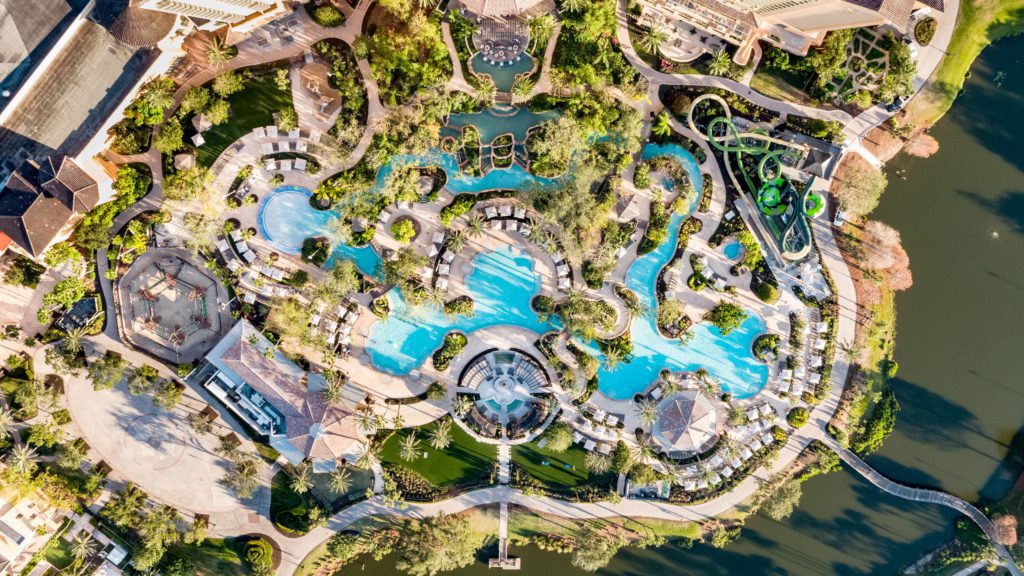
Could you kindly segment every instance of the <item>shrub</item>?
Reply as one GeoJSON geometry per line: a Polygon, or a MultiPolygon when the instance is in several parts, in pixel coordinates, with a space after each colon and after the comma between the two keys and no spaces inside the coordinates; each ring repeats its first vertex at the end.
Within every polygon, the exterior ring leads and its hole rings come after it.
{"type": "Polygon", "coordinates": [[[888,435],[894,429],[896,415],[900,410],[900,405],[892,390],[886,390],[880,402],[876,405],[871,417],[865,425],[863,430],[851,444],[852,450],[860,455],[866,455],[878,450],[888,435]]]}
{"type": "Polygon", "coordinates": [[[323,237],[312,237],[304,239],[301,250],[301,257],[303,261],[308,262],[317,266],[322,266],[327,260],[330,254],[330,248],[328,240],[323,237]]]}
{"type": "Polygon", "coordinates": [[[454,219],[469,212],[475,204],[477,200],[474,194],[460,194],[454,198],[452,202],[441,210],[440,216],[442,225],[448,228],[454,219]]]}
{"type": "Polygon", "coordinates": [[[548,441],[546,447],[553,452],[565,452],[572,444],[572,428],[565,422],[559,421],[551,424],[545,432],[543,436],[548,441]]]}
{"type": "Polygon", "coordinates": [[[897,375],[899,364],[894,360],[889,359],[884,361],[883,368],[883,374],[886,379],[891,379],[897,375]]]}
{"type": "Polygon", "coordinates": [[[779,296],[778,288],[771,284],[763,282],[759,282],[754,291],[756,296],[763,302],[769,304],[773,304],[778,300],[779,296]]]}
{"type": "MultiPolygon", "coordinates": [[[[325,4],[314,9],[310,15],[315,22],[320,25],[326,27],[337,27],[344,23],[345,19],[344,14],[334,6],[329,4],[325,4]]],[[[306,4],[307,8],[312,4],[306,4]]]]}
{"type": "Polygon", "coordinates": [[[467,295],[462,295],[450,300],[444,304],[444,310],[447,315],[457,315],[472,316],[474,312],[474,302],[472,298],[467,295]]]}
{"type": "Polygon", "coordinates": [[[637,188],[646,189],[651,186],[650,165],[646,162],[641,162],[636,168],[634,174],[634,184],[637,188]]]}
{"type": "Polygon", "coordinates": [[[917,42],[923,46],[928,45],[932,40],[937,28],[937,21],[931,17],[926,17],[917,23],[914,28],[914,35],[917,42]]]}
{"type": "Polygon", "coordinates": [[[273,549],[269,542],[262,538],[257,537],[251,539],[244,544],[244,556],[247,562],[256,576],[269,576],[275,574],[272,567],[273,561],[273,549]]]}
{"type": "Polygon", "coordinates": [[[402,243],[408,243],[416,236],[415,227],[411,220],[403,219],[392,224],[391,231],[396,240],[402,243]]]}
{"type": "Polygon", "coordinates": [[[798,429],[806,425],[809,419],[809,413],[807,409],[803,407],[795,407],[788,412],[787,417],[787,422],[793,427],[798,429]]]}
{"type": "Polygon", "coordinates": [[[732,303],[726,302],[721,302],[706,314],[705,318],[713,324],[723,335],[727,335],[732,331],[740,326],[747,319],[747,314],[742,307],[732,303]]]}
{"type": "Polygon", "coordinates": [[[445,337],[442,346],[432,355],[432,361],[435,369],[442,372],[448,369],[453,359],[461,352],[468,342],[467,338],[464,334],[457,332],[450,332],[445,337]]]}

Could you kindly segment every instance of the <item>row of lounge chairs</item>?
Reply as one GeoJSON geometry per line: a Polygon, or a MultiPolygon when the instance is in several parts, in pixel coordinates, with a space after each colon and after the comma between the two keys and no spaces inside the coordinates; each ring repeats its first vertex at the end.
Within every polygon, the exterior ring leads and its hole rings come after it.
{"type": "Polygon", "coordinates": [[[346,353],[351,343],[351,338],[354,326],[359,316],[358,312],[341,305],[336,306],[333,310],[327,310],[327,306],[321,302],[316,307],[315,311],[310,318],[310,327],[320,333],[326,338],[328,345],[340,347],[346,353]]]}
{"type": "Polygon", "coordinates": [[[765,432],[759,437],[752,439],[741,448],[738,455],[732,457],[727,461],[722,455],[717,453],[708,460],[704,468],[710,470],[710,474],[702,474],[701,465],[693,464],[685,467],[682,472],[677,475],[677,480],[685,492],[699,492],[716,486],[726,479],[730,478],[761,449],[772,444],[775,440],[771,433],[765,432]]]}

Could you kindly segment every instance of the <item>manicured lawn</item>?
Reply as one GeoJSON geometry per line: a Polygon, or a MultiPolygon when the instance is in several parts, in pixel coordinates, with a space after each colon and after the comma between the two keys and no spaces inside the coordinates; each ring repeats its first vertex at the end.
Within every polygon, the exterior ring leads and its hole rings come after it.
{"type": "Polygon", "coordinates": [[[197,149],[197,161],[200,166],[208,167],[212,165],[220,154],[236,140],[256,127],[273,124],[273,114],[282,110],[293,106],[291,91],[278,89],[272,71],[261,72],[248,82],[243,90],[230,96],[228,100],[231,108],[230,116],[227,122],[212,128],[203,134],[206,143],[197,149]]]}
{"type": "Polygon", "coordinates": [[[273,476],[271,487],[271,495],[270,518],[280,528],[300,532],[306,531],[304,519],[311,504],[307,496],[295,493],[290,486],[290,476],[282,470],[273,476]]]}
{"type": "Polygon", "coordinates": [[[798,72],[769,69],[764,66],[760,66],[751,79],[750,87],[756,91],[766,96],[780,100],[794,102],[822,107],[820,103],[814,102],[803,89],[808,80],[807,75],[798,72]]]}
{"type": "MultiPolygon", "coordinates": [[[[583,527],[582,523],[571,521],[565,518],[536,513],[527,509],[515,508],[509,519],[510,534],[524,538],[531,538],[541,534],[557,534],[571,537],[576,536],[583,527]]],[[[621,517],[612,517],[600,520],[603,524],[619,526],[628,531],[640,533],[653,533],[669,538],[679,538],[698,539],[701,533],[699,525],[692,522],[676,522],[644,518],[633,519],[621,517]]]]}
{"type": "Polygon", "coordinates": [[[604,485],[610,481],[611,475],[593,476],[585,466],[586,451],[579,444],[573,444],[565,453],[557,453],[546,448],[539,448],[535,442],[513,446],[512,459],[514,464],[525,470],[544,485],[555,490],[565,490],[589,484],[604,485]]]}
{"type": "Polygon", "coordinates": [[[931,126],[949,109],[963,85],[965,75],[973,62],[983,49],[995,40],[1024,31],[1024,0],[966,0],[960,3],[956,26],[945,56],[925,89],[907,107],[910,121],[919,126],[931,126]]]}
{"type": "Polygon", "coordinates": [[[237,537],[229,539],[207,539],[199,546],[179,544],[172,545],[168,553],[168,558],[182,558],[191,562],[196,567],[198,576],[219,576],[228,574],[239,575],[252,574],[243,558],[242,543],[237,537]]]}
{"type": "Polygon", "coordinates": [[[452,443],[442,451],[437,450],[429,445],[430,433],[436,424],[432,423],[415,429],[403,429],[392,435],[386,442],[381,453],[381,460],[386,463],[404,466],[415,471],[434,484],[440,487],[474,481],[491,471],[497,459],[497,446],[478,442],[456,425],[452,425],[452,443]],[[399,453],[401,440],[414,431],[419,442],[420,457],[411,462],[401,459],[399,453]]]}
{"type": "Polygon", "coordinates": [[[74,560],[71,550],[71,546],[70,542],[62,538],[56,538],[49,543],[44,555],[45,560],[55,567],[62,570],[71,565],[74,560]]]}
{"type": "Polygon", "coordinates": [[[350,465],[348,469],[351,485],[348,491],[342,494],[335,494],[330,488],[330,474],[313,474],[313,490],[321,500],[329,504],[332,510],[336,510],[349,502],[363,497],[367,489],[373,486],[373,473],[350,465]]]}

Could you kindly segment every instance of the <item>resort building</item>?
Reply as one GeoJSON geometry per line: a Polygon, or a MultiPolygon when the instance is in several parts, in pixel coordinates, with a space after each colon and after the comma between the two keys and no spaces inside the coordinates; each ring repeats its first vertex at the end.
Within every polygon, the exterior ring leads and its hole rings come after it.
{"type": "Polygon", "coordinates": [[[699,391],[692,389],[686,389],[670,395],[660,401],[657,410],[657,416],[651,431],[653,437],[671,457],[685,457],[702,452],[711,446],[718,436],[718,410],[713,402],[699,391]]]}
{"type": "Polygon", "coordinates": [[[146,9],[190,18],[200,29],[211,30],[227,25],[237,32],[247,32],[255,29],[288,12],[288,8],[283,0],[140,0],[139,6],[146,9]]]}
{"type": "Polygon", "coordinates": [[[340,401],[330,404],[322,397],[327,385],[324,375],[305,371],[288,358],[247,321],[241,319],[205,358],[213,370],[203,385],[231,411],[294,465],[309,459],[317,471],[331,471],[339,460],[355,462],[366,439],[357,432],[354,415],[357,409],[366,399],[366,393],[349,382],[342,386],[340,401]]]}
{"type": "Polygon", "coordinates": [[[48,157],[41,163],[27,159],[11,176],[0,192],[0,244],[4,249],[12,243],[33,258],[38,258],[54,243],[66,237],[77,218],[95,206],[99,199],[97,183],[71,159],[66,157],[48,157]]]}
{"type": "MultiPolygon", "coordinates": [[[[665,46],[672,47],[692,43],[691,35],[705,33],[718,37],[738,47],[734,57],[736,63],[746,65],[758,41],[763,39],[780,48],[804,56],[812,46],[821,45],[827,31],[868,26],[889,25],[902,33],[907,31],[912,11],[925,5],[941,7],[941,3],[906,0],[637,0],[644,11],[641,22],[648,26],[656,25],[669,35],[665,46]]],[[[691,52],[693,58],[699,56],[701,51],[691,52]]]]}
{"type": "Polygon", "coordinates": [[[40,502],[47,502],[46,498],[40,491],[29,496],[18,499],[0,496],[0,574],[18,574],[42,545],[59,525],[59,511],[40,502]]]}
{"type": "Polygon", "coordinates": [[[545,398],[551,391],[547,374],[538,361],[525,353],[515,350],[492,350],[478,356],[467,364],[460,377],[459,392],[470,396],[475,402],[465,417],[466,422],[479,433],[493,437],[499,424],[505,428],[509,436],[528,433],[538,427],[548,414],[545,398]]]}

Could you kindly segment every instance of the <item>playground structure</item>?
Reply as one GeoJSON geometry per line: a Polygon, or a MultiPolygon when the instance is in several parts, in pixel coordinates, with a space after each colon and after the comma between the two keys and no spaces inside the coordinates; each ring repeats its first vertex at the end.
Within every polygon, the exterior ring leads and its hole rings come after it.
{"type": "Polygon", "coordinates": [[[220,316],[217,310],[217,289],[215,280],[179,257],[164,255],[156,258],[142,258],[128,272],[119,284],[121,316],[126,322],[125,329],[129,338],[145,340],[135,344],[148,344],[152,352],[155,344],[166,355],[178,359],[192,355],[203,343],[212,342],[220,329],[220,316]]]}
{"type": "Polygon", "coordinates": [[[714,94],[704,94],[694,100],[686,117],[690,129],[723,154],[726,171],[736,190],[748,192],[757,206],[763,221],[783,259],[789,261],[799,261],[810,252],[812,244],[810,229],[807,220],[818,216],[825,211],[825,198],[810,190],[813,176],[806,182],[791,179],[783,173],[784,161],[796,162],[808,152],[806,146],[772,137],[765,128],[742,132],[733,120],[730,107],[724,99],[714,94]],[[698,130],[693,114],[703,102],[716,102],[723,110],[723,115],[712,118],[707,124],[705,131],[698,130]],[[746,161],[745,156],[754,159],[756,164],[746,161]],[[736,174],[737,169],[742,179],[742,185],[736,174]]]}

